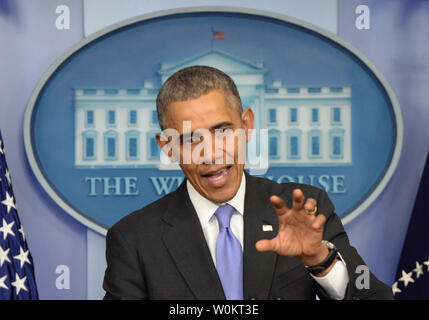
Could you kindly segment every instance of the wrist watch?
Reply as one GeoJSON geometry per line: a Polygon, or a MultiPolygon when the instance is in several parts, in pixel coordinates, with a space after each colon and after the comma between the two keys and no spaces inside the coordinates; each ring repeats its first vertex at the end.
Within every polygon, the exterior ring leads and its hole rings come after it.
{"type": "Polygon", "coordinates": [[[341,256],[334,244],[326,240],[322,240],[322,242],[326,245],[329,250],[329,254],[328,255],[320,264],[313,266],[306,266],[306,268],[311,274],[316,275],[321,273],[327,269],[337,257],[341,259],[344,263],[344,261],[341,256]]]}

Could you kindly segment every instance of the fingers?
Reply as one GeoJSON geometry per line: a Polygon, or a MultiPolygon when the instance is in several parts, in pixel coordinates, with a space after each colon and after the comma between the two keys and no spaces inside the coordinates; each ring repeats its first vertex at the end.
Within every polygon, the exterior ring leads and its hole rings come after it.
{"type": "Polygon", "coordinates": [[[275,210],[279,216],[280,216],[286,213],[289,209],[284,201],[281,197],[273,195],[273,196],[270,197],[270,201],[273,205],[275,210]]]}
{"type": "Polygon", "coordinates": [[[304,209],[306,212],[306,213],[314,215],[315,213],[316,215],[317,207],[317,202],[316,200],[312,198],[308,198],[305,203],[304,205],[304,209]]]}
{"type": "MultiPolygon", "coordinates": [[[[303,192],[299,189],[295,189],[292,194],[292,207],[294,211],[299,212],[305,213],[307,215],[315,217],[317,210],[317,201],[312,198],[308,198],[306,201],[303,192]],[[304,202],[305,199],[305,203],[304,202]]],[[[273,205],[278,215],[281,216],[290,210],[281,197],[274,195],[270,197],[270,201],[273,205]]]]}
{"type": "Polygon", "coordinates": [[[315,218],[313,222],[312,223],[312,228],[317,229],[322,229],[326,221],[327,220],[325,215],[323,214],[318,214],[315,218]]]}
{"type": "MultiPolygon", "coordinates": [[[[313,212],[317,207],[317,203],[315,199],[311,198],[307,199],[304,204],[304,196],[303,192],[299,189],[294,189],[292,196],[293,199],[292,204],[292,208],[298,211],[305,209],[308,213],[313,212]]],[[[289,210],[289,208],[281,197],[273,195],[270,198],[271,203],[273,204],[275,209],[281,213],[282,213],[286,210],[289,210]]]]}
{"type": "Polygon", "coordinates": [[[299,189],[295,189],[293,192],[292,197],[292,208],[298,211],[302,209],[304,202],[304,196],[303,192],[299,189]]]}

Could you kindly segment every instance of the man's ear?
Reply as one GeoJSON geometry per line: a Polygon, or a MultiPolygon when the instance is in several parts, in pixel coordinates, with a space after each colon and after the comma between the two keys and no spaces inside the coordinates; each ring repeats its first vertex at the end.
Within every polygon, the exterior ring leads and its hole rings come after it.
{"type": "Polygon", "coordinates": [[[174,158],[173,147],[173,141],[174,137],[170,135],[166,135],[164,129],[164,132],[156,134],[156,141],[159,146],[164,154],[169,158],[172,163],[173,161],[173,163],[177,161],[175,157],[174,158]]]}
{"type": "Polygon", "coordinates": [[[251,108],[247,108],[242,112],[241,117],[241,118],[246,134],[246,141],[247,143],[250,139],[250,133],[252,129],[254,129],[254,114],[251,108]]]}

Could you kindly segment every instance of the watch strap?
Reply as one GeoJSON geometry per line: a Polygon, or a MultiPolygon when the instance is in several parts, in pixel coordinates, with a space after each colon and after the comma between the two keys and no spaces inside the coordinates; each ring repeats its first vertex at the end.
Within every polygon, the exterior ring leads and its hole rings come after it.
{"type": "Polygon", "coordinates": [[[319,264],[314,266],[306,266],[306,268],[311,274],[316,275],[321,273],[327,269],[329,268],[329,267],[338,256],[338,251],[336,247],[331,243],[325,240],[323,240],[323,241],[329,249],[329,253],[327,257],[319,264]]]}

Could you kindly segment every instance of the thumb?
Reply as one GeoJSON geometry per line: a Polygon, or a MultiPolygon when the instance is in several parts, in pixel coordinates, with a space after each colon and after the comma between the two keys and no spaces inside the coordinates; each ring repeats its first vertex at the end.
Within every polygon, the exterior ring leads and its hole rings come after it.
{"type": "Polygon", "coordinates": [[[256,242],[255,246],[258,251],[263,252],[271,251],[275,251],[276,247],[277,247],[275,242],[274,239],[270,239],[272,240],[261,240],[257,242],[256,242]]]}

